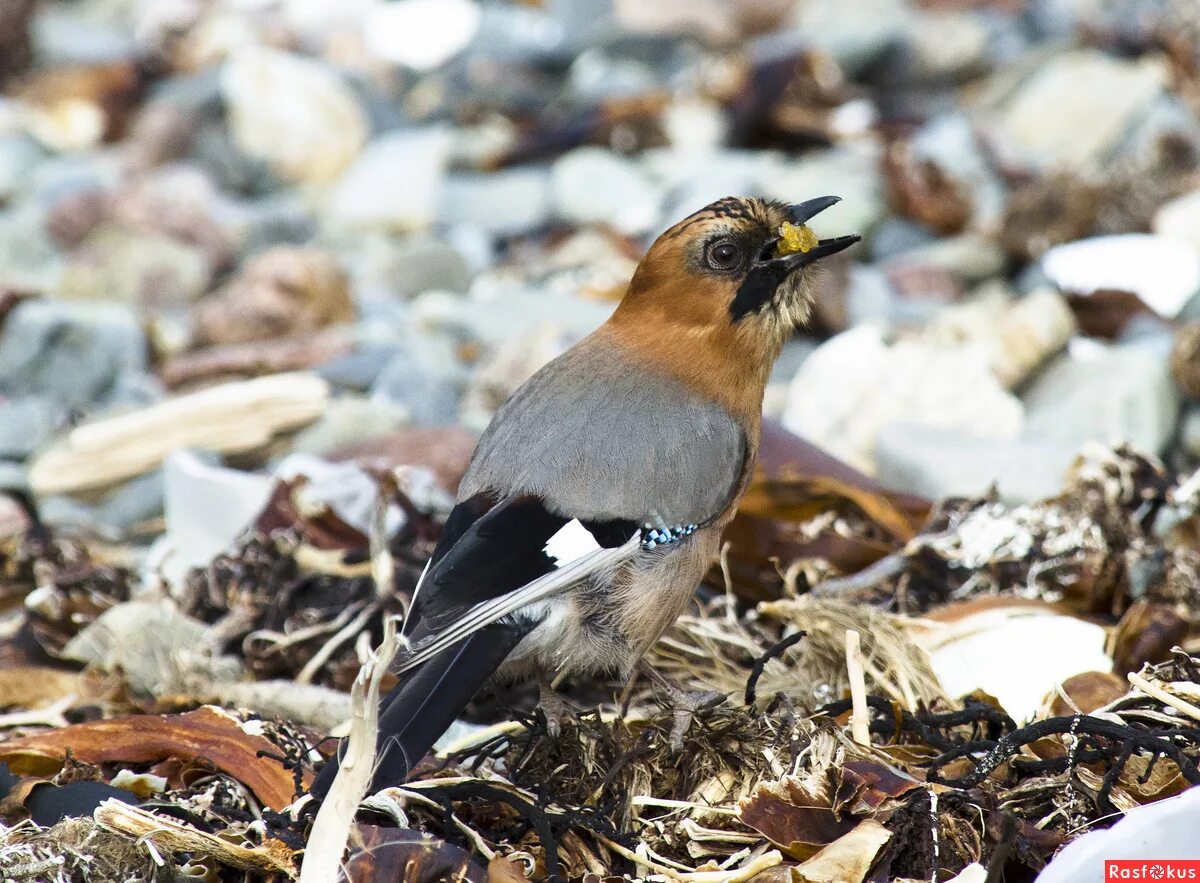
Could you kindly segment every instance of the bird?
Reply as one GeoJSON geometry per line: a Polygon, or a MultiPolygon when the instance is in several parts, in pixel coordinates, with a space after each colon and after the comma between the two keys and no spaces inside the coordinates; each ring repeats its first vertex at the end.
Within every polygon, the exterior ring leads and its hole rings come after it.
{"type": "MultiPolygon", "coordinates": [[[[841,200],[827,195],[794,204],[743,196],[719,199],[667,229],[647,250],[614,312],[600,327],[535,373],[499,408],[477,443],[438,542],[413,594],[401,631],[404,648],[393,667],[400,680],[381,702],[373,790],[401,783],[486,682],[537,678],[544,686],[558,676],[630,675],[645,652],[683,611],[719,549],[720,539],[751,479],[759,443],[762,402],[770,371],[785,342],[810,313],[814,298],[813,264],[860,241],[855,233],[817,241],[805,222],[841,200]]],[[[337,752],[319,771],[310,792],[319,798],[328,792],[338,768],[337,752]]]]}

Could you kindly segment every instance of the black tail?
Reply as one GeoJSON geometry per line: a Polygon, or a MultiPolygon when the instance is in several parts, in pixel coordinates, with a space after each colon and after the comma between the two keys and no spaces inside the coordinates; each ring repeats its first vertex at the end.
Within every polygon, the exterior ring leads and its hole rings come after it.
{"type": "MultiPolygon", "coordinates": [[[[402,783],[415,764],[420,761],[471,700],[481,685],[488,679],[529,629],[507,623],[493,623],[445,650],[405,677],[381,702],[377,767],[373,777],[371,791],[402,783]]],[[[343,746],[339,745],[339,751],[319,772],[310,790],[318,799],[325,797],[336,775],[343,746]]]]}

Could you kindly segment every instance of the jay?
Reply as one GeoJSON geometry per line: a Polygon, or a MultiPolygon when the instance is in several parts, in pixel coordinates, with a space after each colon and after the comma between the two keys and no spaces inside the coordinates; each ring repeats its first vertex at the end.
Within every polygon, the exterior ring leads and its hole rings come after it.
{"type": "MultiPolygon", "coordinates": [[[[839,199],[825,196],[794,205],[749,198],[721,198],[660,235],[639,265],[622,300],[607,323],[537,372],[500,408],[480,439],[439,541],[414,594],[402,631],[407,647],[395,665],[401,680],[381,704],[375,788],[400,783],[489,678],[540,678],[544,684],[558,675],[629,674],[640,658],[680,614],[717,553],[721,536],[750,480],[759,442],[762,401],[770,370],[791,332],[808,317],[813,292],[810,265],[859,241],[856,234],[818,241],[803,224],[839,199]]],[[[336,756],[319,773],[312,792],[323,797],[337,771],[336,756]]]]}

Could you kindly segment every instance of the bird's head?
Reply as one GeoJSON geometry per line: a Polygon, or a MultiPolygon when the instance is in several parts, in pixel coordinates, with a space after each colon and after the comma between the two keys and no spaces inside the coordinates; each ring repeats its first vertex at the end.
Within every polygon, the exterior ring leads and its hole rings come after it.
{"type": "Polygon", "coordinates": [[[630,284],[623,307],[641,312],[652,311],[668,318],[672,326],[690,331],[690,335],[735,333],[740,338],[763,338],[779,344],[809,314],[812,298],[811,267],[822,258],[841,251],[860,240],[857,234],[818,241],[803,225],[815,215],[838,202],[840,198],[828,195],[792,205],[753,198],[723,198],[690,216],[663,233],[644,256],[630,284]]]}

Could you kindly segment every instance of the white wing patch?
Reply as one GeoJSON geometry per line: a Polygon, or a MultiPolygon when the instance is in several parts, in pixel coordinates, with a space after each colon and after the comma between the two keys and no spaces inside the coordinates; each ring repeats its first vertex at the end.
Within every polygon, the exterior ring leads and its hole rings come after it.
{"type": "Polygon", "coordinates": [[[600,548],[566,563],[516,590],[476,605],[445,630],[425,640],[405,657],[394,663],[394,673],[401,674],[421,664],[448,647],[491,623],[495,622],[527,605],[536,604],[561,593],[589,574],[613,568],[642,551],[640,533],[635,533],[624,545],[614,548],[600,548]]]}
{"type": "Polygon", "coordinates": [[[548,539],[542,551],[555,561],[555,567],[561,567],[602,548],[595,538],[579,520],[573,518],[548,539]]]}

